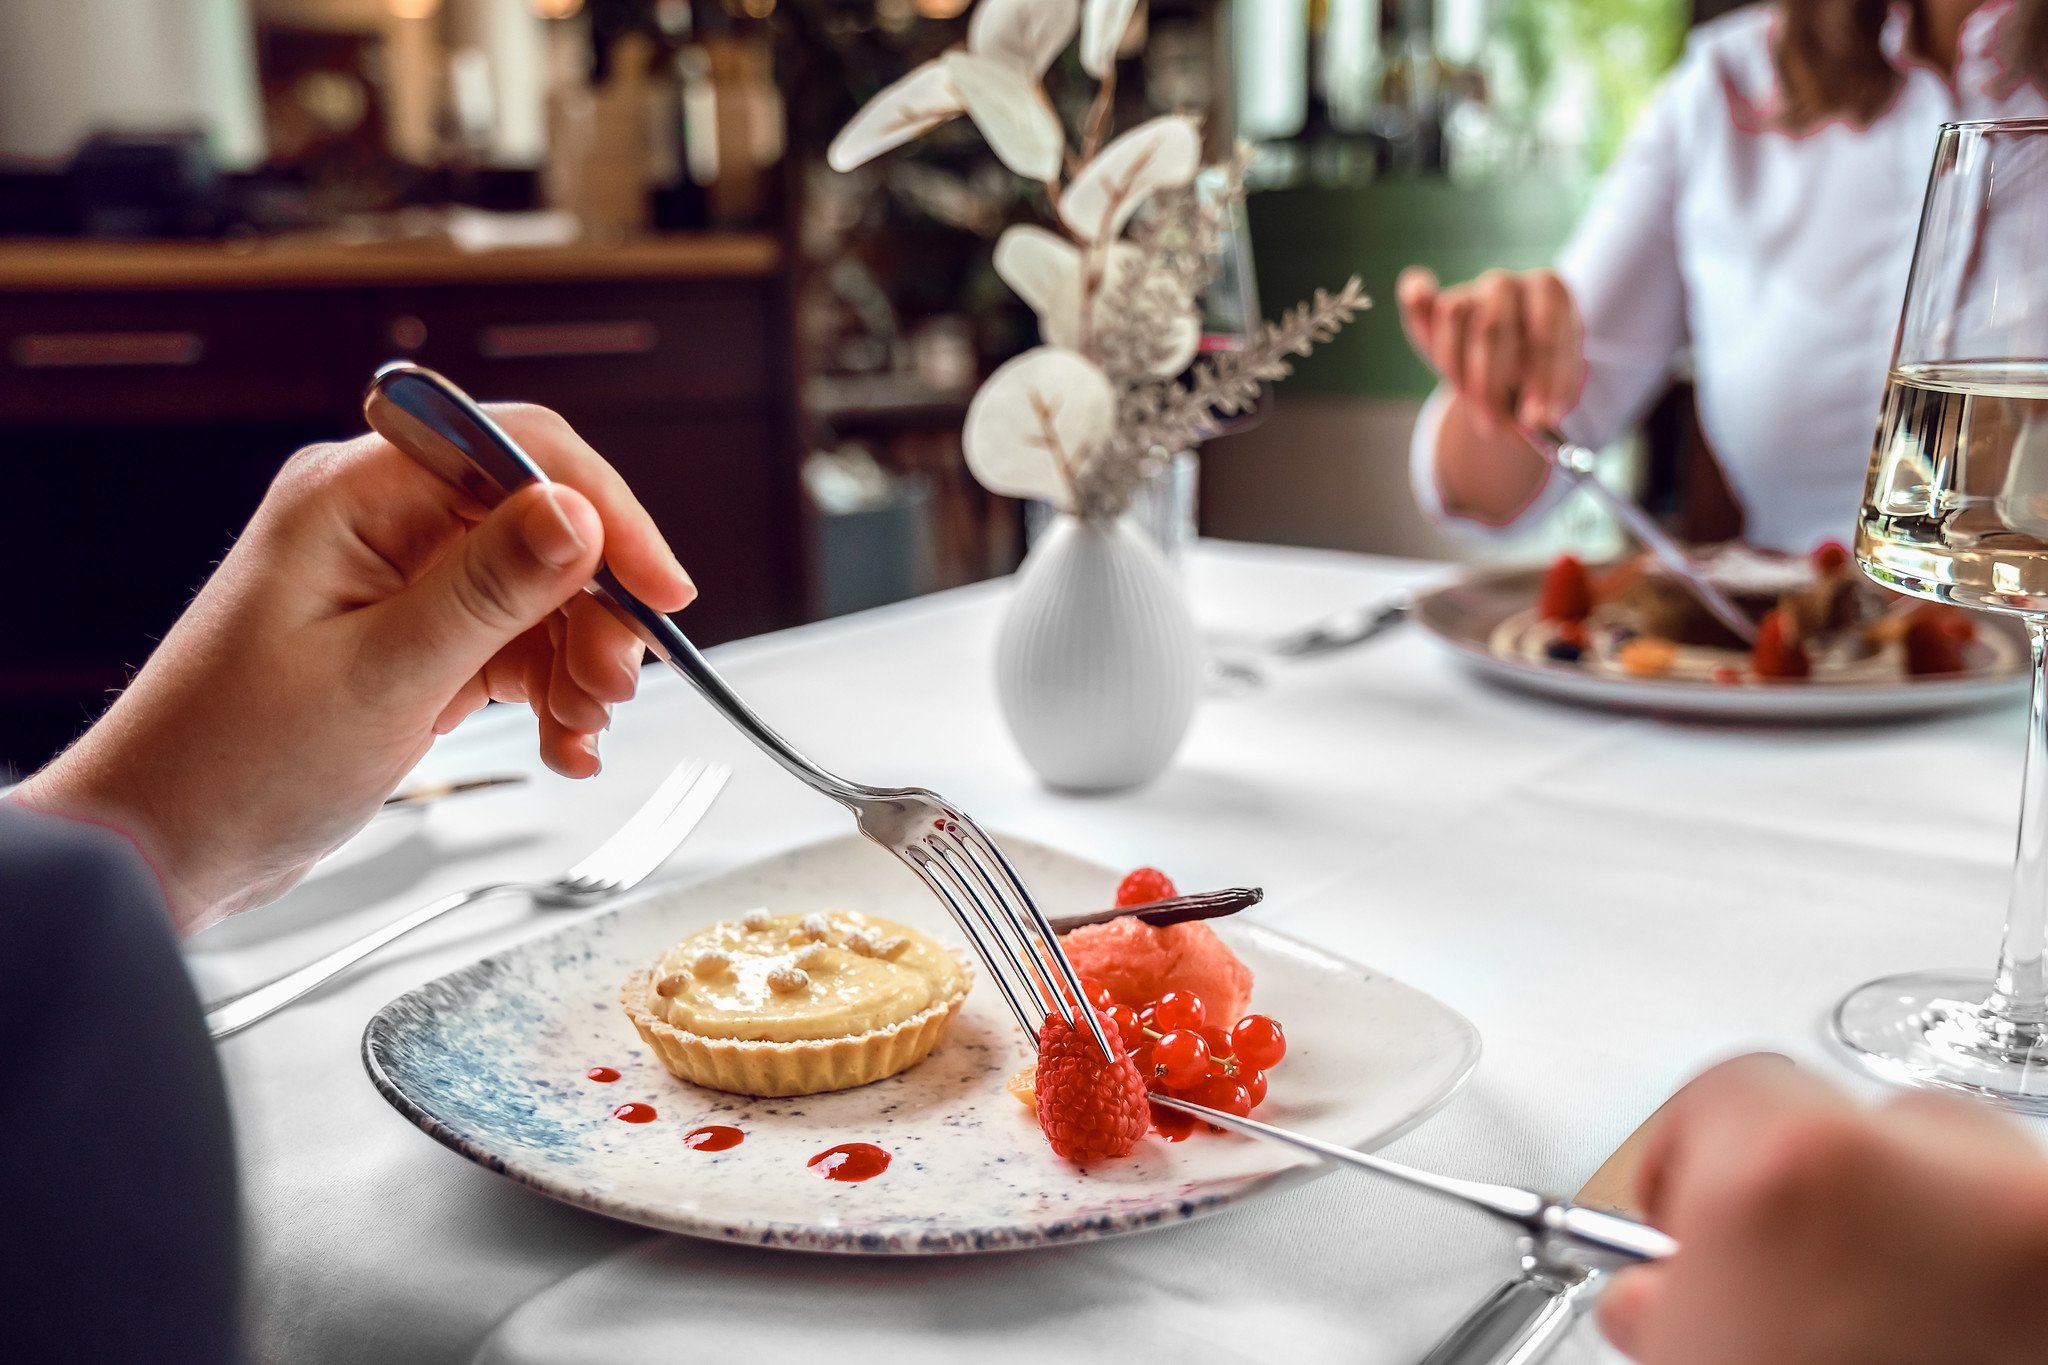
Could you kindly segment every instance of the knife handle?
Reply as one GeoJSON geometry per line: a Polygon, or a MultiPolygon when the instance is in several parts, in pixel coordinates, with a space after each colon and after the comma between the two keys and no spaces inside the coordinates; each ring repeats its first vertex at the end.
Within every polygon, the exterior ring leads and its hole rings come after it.
{"type": "Polygon", "coordinates": [[[1565,1282],[1533,1274],[1502,1284],[1432,1349],[1418,1365],[1533,1365],[1548,1355],[1579,1316],[1587,1296],[1588,1282],[1565,1282]]]}

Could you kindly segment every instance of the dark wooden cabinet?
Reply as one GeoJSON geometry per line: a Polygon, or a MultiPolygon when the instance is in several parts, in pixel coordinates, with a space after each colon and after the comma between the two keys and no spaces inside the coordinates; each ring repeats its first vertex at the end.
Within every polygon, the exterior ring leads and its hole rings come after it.
{"type": "Polygon", "coordinates": [[[227,547],[283,459],[302,444],[361,432],[360,391],[377,363],[401,356],[441,369],[480,398],[527,400],[556,408],[623,473],[696,577],[702,596],[686,618],[694,638],[706,645],[792,624],[805,616],[804,523],[798,484],[799,439],[787,287],[774,239],[742,237],[641,242],[623,248],[465,256],[442,249],[0,245],[0,572],[11,586],[0,642],[0,770],[27,771],[75,734],[144,658],[227,547]]]}

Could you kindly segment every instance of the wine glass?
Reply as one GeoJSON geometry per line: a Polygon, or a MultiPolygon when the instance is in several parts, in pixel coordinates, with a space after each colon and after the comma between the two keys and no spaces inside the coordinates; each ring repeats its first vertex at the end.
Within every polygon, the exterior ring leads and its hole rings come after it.
{"type": "Polygon", "coordinates": [[[2043,976],[2044,933],[2048,933],[2048,424],[2048,167],[2048,119],[1947,123],[1940,132],[1856,535],[1856,554],[1867,575],[1902,592],[2023,620],[2033,648],[2032,702],[2016,853],[2001,956],[1994,973],[1920,971],[1870,982],[1845,997],[1833,1016],[1834,1033],[1868,1068],[1890,1079],[1969,1093],[2048,1114],[2048,976],[2043,976]]]}

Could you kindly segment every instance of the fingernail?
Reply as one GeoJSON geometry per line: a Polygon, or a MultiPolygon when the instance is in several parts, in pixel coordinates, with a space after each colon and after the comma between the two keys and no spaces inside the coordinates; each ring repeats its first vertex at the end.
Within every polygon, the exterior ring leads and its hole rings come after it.
{"type": "Polygon", "coordinates": [[[662,548],[664,555],[674,574],[682,585],[686,587],[694,594],[696,589],[693,579],[677,558],[672,550],[664,543],[662,548]]]}
{"type": "Polygon", "coordinates": [[[555,568],[567,567],[587,553],[588,547],[550,488],[542,484],[537,506],[528,512],[521,527],[526,541],[533,553],[546,564],[555,568]]]}
{"type": "Polygon", "coordinates": [[[593,776],[603,768],[596,735],[587,734],[579,737],[579,744],[597,765],[593,770],[593,776]]]}

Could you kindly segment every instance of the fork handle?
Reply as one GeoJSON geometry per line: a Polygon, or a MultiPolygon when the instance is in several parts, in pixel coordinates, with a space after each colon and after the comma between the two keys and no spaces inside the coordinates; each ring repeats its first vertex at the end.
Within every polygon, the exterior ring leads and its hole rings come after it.
{"type": "Polygon", "coordinates": [[[523,884],[511,883],[484,886],[448,896],[424,905],[308,964],[212,1008],[205,1017],[211,1039],[220,1040],[242,1030],[315,989],[359,961],[401,937],[446,914],[493,895],[524,889],[523,884]]]}
{"type": "Polygon", "coordinates": [[[687,681],[742,734],[787,771],[822,794],[843,802],[855,794],[851,784],[803,756],[737,695],[669,616],[647,605],[619,583],[608,566],[601,565],[586,590],[625,624],[664,662],[687,681]]]}
{"type": "MultiPolygon", "coordinates": [[[[491,508],[527,484],[548,482],[545,471],[474,400],[441,374],[410,362],[394,361],[378,369],[364,398],[364,413],[371,427],[409,457],[491,508]]],[[[822,794],[851,807],[865,793],[805,758],[738,697],[673,621],[626,589],[603,563],[586,588],[753,743],[794,776],[822,794]]]]}

